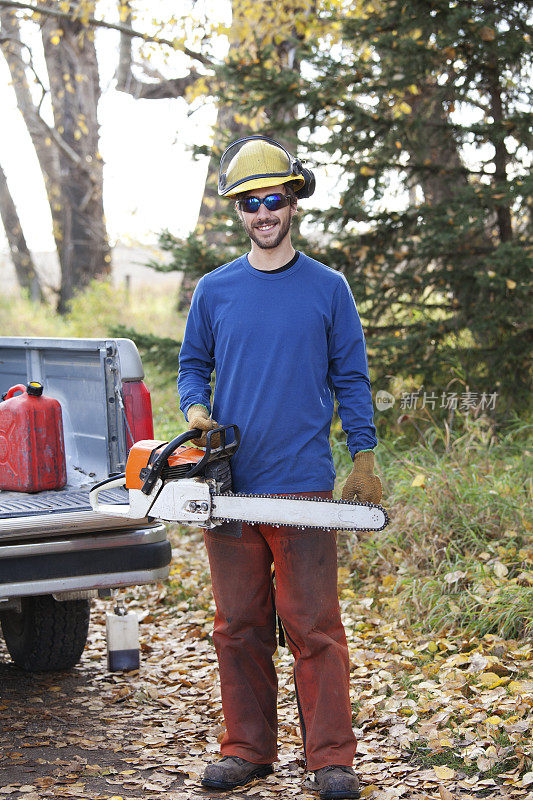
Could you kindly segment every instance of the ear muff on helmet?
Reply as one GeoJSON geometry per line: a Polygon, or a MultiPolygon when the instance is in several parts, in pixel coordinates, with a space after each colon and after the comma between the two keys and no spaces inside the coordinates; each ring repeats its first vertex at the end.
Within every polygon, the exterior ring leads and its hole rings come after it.
{"type": "Polygon", "coordinates": [[[264,136],[257,135],[240,139],[232,143],[222,154],[219,173],[218,193],[222,196],[232,197],[243,192],[290,182],[297,197],[305,198],[311,196],[315,188],[315,180],[312,172],[303,167],[299,159],[294,159],[282,145],[274,140],[264,136]]]}
{"type": "Polygon", "coordinates": [[[314,193],[316,186],[316,182],[314,174],[310,169],[302,166],[301,162],[298,159],[294,161],[299,171],[298,174],[302,176],[304,180],[303,186],[295,190],[296,196],[300,199],[304,199],[310,197],[314,193]]]}

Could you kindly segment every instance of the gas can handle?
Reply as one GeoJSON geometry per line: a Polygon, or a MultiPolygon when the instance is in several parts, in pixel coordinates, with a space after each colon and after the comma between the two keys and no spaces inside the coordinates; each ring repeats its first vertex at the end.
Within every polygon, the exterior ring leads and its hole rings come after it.
{"type": "Polygon", "coordinates": [[[9,389],[4,396],[4,400],[10,399],[14,394],[17,391],[21,391],[22,393],[26,393],[26,386],[22,384],[17,384],[9,389]]]}

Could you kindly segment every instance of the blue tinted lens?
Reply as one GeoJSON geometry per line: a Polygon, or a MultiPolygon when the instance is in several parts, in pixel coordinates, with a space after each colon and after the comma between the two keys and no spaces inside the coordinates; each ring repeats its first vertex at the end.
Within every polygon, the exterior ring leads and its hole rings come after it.
{"type": "Polygon", "coordinates": [[[273,211],[277,210],[286,206],[289,204],[289,200],[285,194],[276,194],[269,195],[262,199],[252,196],[244,198],[240,201],[240,206],[242,210],[248,213],[256,213],[259,209],[262,202],[268,210],[273,211]]]}
{"type": "Polygon", "coordinates": [[[241,207],[244,211],[249,213],[253,213],[257,212],[260,206],[261,202],[259,198],[253,197],[248,197],[240,200],[241,207]]]}
{"type": "Polygon", "coordinates": [[[282,194],[272,194],[264,198],[263,201],[265,205],[268,210],[274,211],[286,206],[288,202],[286,195],[282,194]]]}

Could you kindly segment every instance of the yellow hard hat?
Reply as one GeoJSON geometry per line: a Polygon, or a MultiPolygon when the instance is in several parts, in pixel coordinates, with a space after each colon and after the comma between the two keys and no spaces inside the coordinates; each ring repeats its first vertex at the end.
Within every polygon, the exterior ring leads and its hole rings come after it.
{"type": "Polygon", "coordinates": [[[304,188],[306,181],[300,161],[293,158],[283,146],[274,140],[261,136],[253,136],[238,140],[229,146],[221,157],[218,190],[220,195],[230,197],[248,191],[291,182],[297,195],[304,188]]]}

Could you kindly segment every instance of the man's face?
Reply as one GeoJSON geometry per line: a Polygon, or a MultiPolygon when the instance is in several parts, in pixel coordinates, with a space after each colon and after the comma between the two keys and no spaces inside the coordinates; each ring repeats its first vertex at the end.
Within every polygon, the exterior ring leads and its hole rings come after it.
{"type": "MultiPolygon", "coordinates": [[[[272,249],[277,247],[285,238],[289,232],[292,218],[296,209],[296,204],[291,204],[276,211],[269,211],[263,203],[256,213],[248,213],[238,209],[238,213],[246,233],[255,244],[262,249],[272,249]]],[[[270,194],[286,194],[285,186],[280,185],[260,189],[256,189],[246,193],[247,196],[253,196],[261,199],[270,194]]]]}

